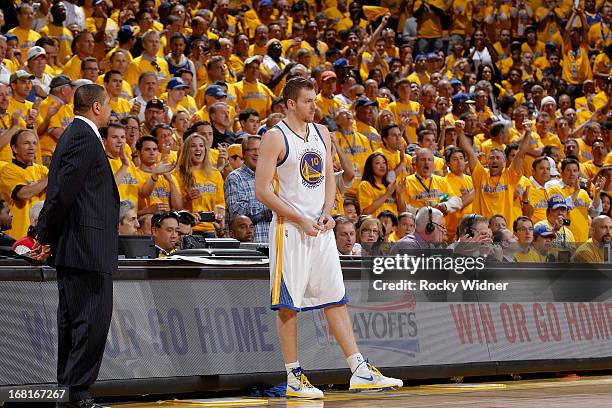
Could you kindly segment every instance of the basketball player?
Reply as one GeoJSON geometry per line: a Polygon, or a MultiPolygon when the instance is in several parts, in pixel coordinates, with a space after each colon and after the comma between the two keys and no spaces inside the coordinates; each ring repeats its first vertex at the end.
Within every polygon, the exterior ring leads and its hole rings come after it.
{"type": "Polygon", "coordinates": [[[403,386],[402,380],[385,377],[359,353],[346,306],[348,301],[333,233],[334,222],[330,215],[335,195],[334,171],[332,164],[330,135],[325,127],[312,123],[316,108],[314,87],[310,81],[298,76],[288,81],[282,93],[288,117],[269,130],[262,138],[255,180],[256,198],[274,212],[270,230],[271,308],[278,311],[277,329],[287,372],[287,397],[322,398],[324,394],[309,382],[297,359],[297,312],[323,308],[330,328],[344,354],[351,371],[350,390],[390,389],[403,386]]]}

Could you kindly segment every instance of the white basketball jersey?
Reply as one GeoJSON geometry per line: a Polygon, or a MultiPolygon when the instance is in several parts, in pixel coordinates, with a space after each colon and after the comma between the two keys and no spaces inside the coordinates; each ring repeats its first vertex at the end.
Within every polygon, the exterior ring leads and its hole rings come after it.
{"type": "Polygon", "coordinates": [[[306,136],[304,139],[296,133],[282,120],[275,127],[281,131],[285,140],[285,156],[277,166],[276,172],[273,183],[275,192],[283,202],[292,208],[298,213],[312,219],[317,219],[322,213],[325,200],[325,192],[326,146],[321,135],[313,123],[308,123],[306,136]]]}

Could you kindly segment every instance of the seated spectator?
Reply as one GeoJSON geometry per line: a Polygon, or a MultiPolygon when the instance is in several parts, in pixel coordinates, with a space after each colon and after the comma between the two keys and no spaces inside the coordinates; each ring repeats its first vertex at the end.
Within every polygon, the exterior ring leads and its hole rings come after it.
{"type": "Polygon", "coordinates": [[[173,211],[171,212],[161,212],[154,214],[151,220],[151,228],[154,239],[157,255],[159,257],[170,256],[176,249],[178,240],[179,220],[179,215],[173,211]]]}
{"type": "Polygon", "coordinates": [[[334,230],[337,248],[340,255],[353,255],[357,256],[361,255],[361,245],[356,243],[356,232],[355,225],[346,217],[340,216],[335,220],[336,224],[334,230]]]}
{"type": "Polygon", "coordinates": [[[361,217],[356,227],[357,229],[357,238],[361,247],[361,255],[372,255],[377,253],[380,248],[380,244],[384,243],[384,234],[385,236],[384,228],[380,220],[371,216],[366,215],[361,217]]]}
{"type": "Polygon", "coordinates": [[[249,217],[244,215],[236,215],[232,220],[230,227],[230,236],[235,239],[241,242],[253,242],[254,238],[254,228],[253,223],[249,217]]]}
{"type": "Polygon", "coordinates": [[[178,233],[177,248],[180,248],[184,237],[192,235],[193,231],[192,228],[197,224],[197,220],[195,216],[187,211],[182,210],[177,212],[179,224],[178,233]]]}
{"type": "Polygon", "coordinates": [[[451,245],[457,252],[466,255],[477,257],[490,257],[501,261],[503,258],[503,252],[500,246],[493,245],[493,235],[489,226],[489,221],[487,218],[477,214],[465,214],[459,224],[457,230],[458,241],[451,245]]]}
{"type": "Polygon", "coordinates": [[[139,227],[137,232],[139,236],[140,235],[148,236],[152,235],[152,228],[151,221],[153,214],[144,214],[146,215],[139,216],[138,219],[139,227]]]}
{"type": "Polygon", "coordinates": [[[548,229],[554,231],[556,235],[555,242],[562,246],[569,246],[566,244],[576,242],[572,231],[567,227],[570,223],[568,217],[568,207],[565,199],[560,194],[554,194],[548,198],[548,207],[546,213],[547,219],[536,224],[533,228],[537,229],[539,225],[544,225],[548,229]]]}
{"type": "Polygon", "coordinates": [[[243,166],[229,174],[224,185],[225,202],[227,203],[228,217],[227,222],[231,225],[234,217],[238,215],[245,215],[250,218],[253,223],[254,233],[254,241],[260,243],[268,243],[268,237],[269,225],[272,219],[272,212],[255,198],[255,172],[259,155],[259,146],[262,140],[257,136],[250,136],[243,141],[242,150],[244,161],[243,166]]]}
{"type": "Polygon", "coordinates": [[[395,254],[400,253],[402,250],[411,249],[432,248],[446,240],[446,229],[444,217],[442,212],[436,208],[426,206],[421,208],[416,212],[415,223],[415,230],[413,234],[407,235],[395,243],[390,253],[395,254]]]}
{"type": "Polygon", "coordinates": [[[554,242],[557,234],[551,227],[544,223],[538,223],[534,228],[533,234],[534,236],[533,247],[537,252],[540,257],[540,262],[548,262],[550,254],[554,260],[554,254],[550,252],[554,242]]]}
{"type": "Polygon", "coordinates": [[[8,203],[4,200],[0,200],[0,246],[11,246],[15,243],[15,239],[8,235],[4,234],[3,230],[4,231],[10,230],[12,227],[12,217],[8,203]]]}
{"type": "Polygon", "coordinates": [[[355,202],[347,199],[343,201],[344,216],[348,218],[354,225],[358,222],[359,216],[355,202]]]}
{"type": "Polygon", "coordinates": [[[579,246],[571,259],[572,262],[595,263],[604,263],[604,245],[612,243],[612,220],[609,216],[601,215],[594,218],[591,224],[590,231],[591,239],[579,246]]]}
{"type": "Polygon", "coordinates": [[[507,223],[503,215],[499,214],[494,214],[489,220],[489,227],[493,235],[499,231],[507,228],[507,223]]]}
{"type": "Polygon", "coordinates": [[[30,222],[30,226],[26,236],[14,242],[12,246],[16,253],[20,254],[24,254],[32,250],[36,242],[35,239],[37,231],[36,232],[36,227],[38,223],[39,216],[44,204],[44,201],[39,201],[34,204],[30,209],[29,214],[30,222]]]}
{"type": "Polygon", "coordinates": [[[124,200],[120,202],[119,211],[119,226],[118,224],[119,235],[137,235],[139,225],[134,203],[128,200],[124,200]]]}
{"type": "Polygon", "coordinates": [[[393,213],[389,211],[383,211],[377,217],[381,222],[384,228],[385,233],[384,236],[384,242],[396,242],[390,240],[391,236],[395,234],[397,229],[398,221],[397,216],[393,213]]]}
{"type": "Polygon", "coordinates": [[[404,212],[399,214],[397,228],[394,234],[390,237],[390,241],[394,242],[398,241],[408,235],[414,233],[415,229],[415,218],[414,214],[408,212],[404,212]]]}
{"type": "Polygon", "coordinates": [[[503,254],[502,260],[508,262],[516,262],[515,253],[518,249],[518,242],[517,238],[513,235],[511,231],[506,228],[502,228],[493,233],[493,243],[500,246],[502,250],[503,254]]]}
{"type": "Polygon", "coordinates": [[[541,256],[532,245],[534,238],[534,231],[533,222],[528,217],[522,216],[513,221],[513,230],[518,242],[518,249],[514,254],[517,262],[541,262],[542,260],[541,256]]]}

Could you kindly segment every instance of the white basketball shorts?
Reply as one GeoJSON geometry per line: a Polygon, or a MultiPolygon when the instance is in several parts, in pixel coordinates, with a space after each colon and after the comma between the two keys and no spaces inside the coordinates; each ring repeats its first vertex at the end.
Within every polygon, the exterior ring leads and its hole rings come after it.
{"type": "Polygon", "coordinates": [[[316,237],[309,236],[296,225],[275,217],[270,225],[269,236],[271,291],[271,309],[276,310],[282,307],[300,311],[317,309],[339,304],[346,304],[348,300],[344,284],[335,238],[332,230],[322,232],[316,237]]]}

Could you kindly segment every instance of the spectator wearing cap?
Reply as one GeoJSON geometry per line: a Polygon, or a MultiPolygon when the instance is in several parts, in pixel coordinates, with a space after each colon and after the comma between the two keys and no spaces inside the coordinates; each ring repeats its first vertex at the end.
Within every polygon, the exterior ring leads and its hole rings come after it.
{"type": "Polygon", "coordinates": [[[188,85],[184,83],[182,79],[177,77],[173,77],[168,82],[166,87],[167,93],[167,98],[161,97],[167,100],[168,108],[168,115],[170,120],[176,111],[182,110],[188,112],[190,118],[196,113],[197,109],[195,100],[191,96],[187,94],[189,87],[188,85]]]}
{"type": "Polygon", "coordinates": [[[230,172],[239,168],[244,164],[242,149],[242,144],[236,143],[227,147],[227,151],[229,168],[231,168],[230,172]]]}
{"type": "Polygon", "coordinates": [[[258,80],[259,77],[261,61],[259,55],[245,60],[244,69],[244,79],[234,84],[232,88],[236,96],[236,105],[241,110],[251,108],[258,112],[260,118],[266,117],[270,111],[272,102],[275,96],[269,88],[258,80]]]}
{"type": "MultiPolygon", "coordinates": [[[[560,204],[555,201],[551,202],[553,196],[559,195],[559,201],[565,204],[566,212],[561,215],[571,221],[569,228],[576,242],[585,242],[588,238],[588,228],[590,225],[590,217],[595,217],[601,213],[601,206],[600,193],[603,187],[603,180],[594,180],[593,184],[594,188],[593,197],[592,201],[586,190],[581,189],[579,176],[580,170],[579,162],[574,159],[564,159],[561,165],[561,175],[562,179],[560,184],[550,188],[549,210],[553,204],[560,208],[560,204]]],[[[555,214],[554,218],[548,217],[551,224],[556,226],[555,222],[557,221],[559,216],[555,214]]]]}
{"type": "Polygon", "coordinates": [[[179,233],[179,215],[174,211],[164,211],[154,214],[151,220],[151,229],[157,253],[157,257],[163,257],[171,255],[176,249],[179,241],[178,237],[179,233]]]}
{"type": "Polygon", "coordinates": [[[32,81],[36,77],[25,70],[16,70],[10,77],[10,86],[13,94],[9,97],[9,102],[7,110],[8,114],[11,115],[15,112],[20,111],[20,127],[22,128],[35,129],[38,114],[37,109],[35,109],[32,102],[26,100],[32,89],[32,81]]]}
{"type": "Polygon", "coordinates": [[[57,39],[59,44],[58,54],[59,62],[62,64],[68,60],[72,54],[71,49],[71,45],[73,38],[72,33],[64,25],[65,20],[66,22],[67,12],[64,2],[54,2],[50,9],[51,18],[48,24],[40,29],[40,33],[42,37],[53,37],[57,39]]]}
{"type": "Polygon", "coordinates": [[[316,97],[315,101],[317,106],[321,111],[322,118],[333,118],[335,115],[338,109],[342,107],[341,102],[333,96],[336,91],[337,76],[334,71],[325,71],[321,73],[318,81],[319,85],[319,93],[316,97]]]}
{"type": "Polygon", "coordinates": [[[283,49],[280,40],[276,39],[270,39],[267,44],[267,52],[264,56],[262,62],[263,69],[262,72],[262,79],[273,93],[277,95],[281,93],[286,81],[286,76],[295,64],[282,56],[283,49]]]}
{"type": "MultiPolygon", "coordinates": [[[[354,173],[354,185],[358,186],[364,171],[364,166],[367,159],[373,152],[370,141],[367,137],[356,130],[353,124],[354,123],[353,114],[348,108],[342,107],[337,111],[334,119],[338,129],[334,134],[335,138],[338,142],[338,146],[351,162],[354,173]]],[[[350,188],[347,190],[349,195],[356,195],[356,188],[350,188]]]]}
{"type": "Polygon", "coordinates": [[[521,49],[522,54],[528,53],[532,54],[533,58],[536,59],[545,55],[545,43],[538,40],[537,27],[536,25],[529,25],[525,30],[526,37],[526,41],[522,44],[521,49]]]}
{"type": "MultiPolygon", "coordinates": [[[[110,98],[111,110],[112,108],[111,116],[114,116],[120,119],[131,114],[132,107],[128,101],[122,95],[123,75],[118,71],[114,70],[110,70],[104,74],[103,79],[105,89],[110,98]]],[[[137,112],[133,112],[133,113],[137,114],[137,112]]]]}
{"type": "Polygon", "coordinates": [[[111,124],[101,128],[100,131],[104,146],[117,186],[121,200],[129,200],[138,206],[139,190],[139,186],[138,169],[129,157],[126,147],[126,139],[124,126],[119,124],[111,124]]]}
{"type": "Polygon", "coordinates": [[[118,231],[119,235],[137,235],[139,226],[140,227],[135,209],[135,204],[128,200],[124,200],[120,202],[119,209],[119,218],[118,231]]]}
{"type": "Polygon", "coordinates": [[[247,109],[239,113],[238,119],[241,129],[240,131],[236,132],[236,137],[238,138],[244,135],[256,135],[258,130],[260,126],[260,118],[258,112],[253,109],[247,109]]]}
{"type": "Polygon", "coordinates": [[[166,110],[167,108],[164,102],[156,97],[155,97],[146,103],[144,115],[144,120],[141,124],[141,135],[149,135],[152,133],[152,129],[157,125],[162,124],[167,122],[167,114],[166,110]]]}
{"type": "Polygon", "coordinates": [[[612,219],[605,215],[599,215],[593,219],[590,229],[590,239],[579,247],[578,247],[571,259],[572,262],[590,263],[603,263],[605,258],[604,255],[604,245],[608,245],[612,243],[612,219]]]}
{"type": "Polygon", "coordinates": [[[380,135],[374,126],[376,119],[374,109],[378,107],[378,103],[376,100],[372,101],[366,97],[360,97],[355,102],[356,130],[368,138],[373,150],[380,149],[383,145],[380,135]]]}
{"type": "Polygon", "coordinates": [[[8,34],[14,34],[19,40],[22,55],[26,55],[29,48],[33,47],[35,43],[41,36],[39,33],[32,29],[35,15],[32,4],[27,3],[23,3],[16,8],[17,14],[18,26],[8,31],[8,34]]]}
{"type": "Polygon", "coordinates": [[[254,226],[255,242],[268,243],[268,235],[269,225],[272,218],[272,211],[255,199],[255,174],[259,152],[260,138],[255,136],[250,136],[243,140],[242,149],[244,164],[238,169],[233,171],[228,175],[224,185],[224,189],[225,201],[227,205],[228,225],[231,225],[233,219],[239,215],[244,215],[248,217],[252,220],[254,226]]]}
{"type": "MultiPolygon", "coordinates": [[[[47,65],[47,57],[45,49],[39,46],[32,46],[27,52],[27,58],[26,71],[35,76],[35,77],[32,81],[32,85],[34,93],[34,96],[42,98],[48,97],[49,89],[49,85],[53,77],[44,71],[47,65]]],[[[31,92],[30,97],[33,96],[31,92]]]]}
{"type": "Polygon", "coordinates": [[[173,162],[167,158],[160,161],[159,141],[153,136],[143,136],[136,143],[136,148],[140,163],[138,175],[139,181],[139,190],[140,208],[139,215],[161,211],[166,211],[172,209],[181,209],[183,206],[182,197],[175,178],[171,173],[174,169],[176,164],[176,154],[173,162]]]}
{"type": "Polygon", "coordinates": [[[543,226],[549,231],[553,231],[555,234],[554,241],[562,246],[566,246],[570,243],[577,242],[571,230],[567,227],[568,213],[568,206],[563,196],[559,194],[549,194],[548,205],[546,215],[547,219],[535,224],[534,229],[543,226]]]}
{"type": "Polygon", "coordinates": [[[534,257],[536,262],[546,262],[548,259],[554,244],[556,238],[556,234],[554,230],[550,227],[544,223],[539,223],[533,227],[533,241],[532,245],[538,257],[534,257]]]}
{"type": "MultiPolygon", "coordinates": [[[[159,58],[158,55],[161,46],[159,33],[151,30],[143,34],[142,41],[143,51],[142,55],[132,60],[129,65],[125,75],[127,81],[131,84],[135,85],[143,72],[151,72],[155,73],[158,80],[158,88],[155,93],[159,95],[163,92],[170,77],[168,64],[163,58],[159,58]]],[[[134,92],[137,93],[137,87],[134,86],[134,92]]]]}
{"type": "MultiPolygon", "coordinates": [[[[217,85],[210,85],[205,89],[204,94],[204,103],[200,109],[196,112],[196,116],[203,121],[210,121],[209,108],[214,104],[218,102],[226,102],[228,98],[228,95],[221,86],[217,85]]],[[[229,108],[230,121],[233,122],[236,115],[234,107],[228,104],[229,108]]]]}
{"type": "Polygon", "coordinates": [[[416,128],[425,120],[419,103],[411,100],[411,85],[409,79],[403,78],[395,82],[396,91],[398,95],[398,100],[389,104],[388,109],[393,113],[396,124],[405,129],[406,134],[408,138],[409,143],[413,144],[417,142],[416,128]]]}
{"type": "Polygon", "coordinates": [[[38,147],[38,139],[33,130],[21,129],[12,135],[10,143],[13,154],[13,160],[2,167],[2,175],[0,179],[0,196],[10,198],[9,204],[13,219],[12,227],[7,233],[14,237],[22,237],[26,235],[29,225],[29,210],[37,201],[44,200],[46,191],[48,170],[45,166],[35,163],[38,147]]]}
{"type": "Polygon", "coordinates": [[[568,84],[567,93],[574,98],[581,96],[581,91],[582,83],[586,80],[592,78],[592,72],[588,52],[588,28],[585,15],[583,9],[579,12],[572,8],[572,12],[567,22],[565,29],[563,41],[562,70],[562,79],[568,84]],[[578,17],[580,21],[580,27],[574,26],[575,21],[578,17]]]}
{"type": "Polygon", "coordinates": [[[40,138],[41,151],[43,164],[49,165],[58,140],[66,127],[73,121],[74,117],[73,109],[71,105],[76,87],[68,76],[64,75],[58,75],[51,80],[49,96],[40,104],[40,116],[41,122],[38,128],[38,134],[40,138]]]}
{"type": "Polygon", "coordinates": [[[74,81],[80,78],[81,68],[82,61],[86,58],[93,56],[95,44],[94,38],[92,33],[84,31],[76,35],[73,40],[71,46],[71,50],[74,55],[64,66],[62,73],[68,76],[74,81]]]}

